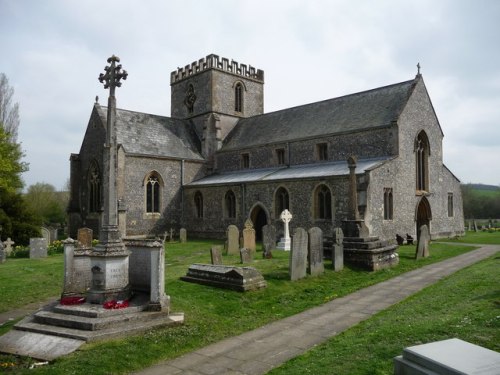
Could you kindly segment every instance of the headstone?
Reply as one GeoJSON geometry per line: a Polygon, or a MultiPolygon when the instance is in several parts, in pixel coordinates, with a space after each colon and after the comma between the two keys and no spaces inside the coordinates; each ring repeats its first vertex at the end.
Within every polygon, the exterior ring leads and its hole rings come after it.
{"type": "Polygon", "coordinates": [[[213,246],[211,249],[211,261],[213,265],[222,265],[222,255],[220,246],[213,246]]]}
{"type": "Polygon", "coordinates": [[[338,227],[339,228],[335,228],[335,239],[334,250],[332,254],[332,262],[333,268],[335,272],[341,271],[343,269],[344,261],[344,254],[343,241],[344,237],[342,229],[338,227]]]}
{"type": "Polygon", "coordinates": [[[308,253],[307,249],[308,245],[308,234],[304,229],[299,227],[300,228],[296,228],[294,233],[289,261],[289,268],[290,280],[293,281],[306,277],[307,261],[307,257],[308,253]]]}
{"type": "Polygon", "coordinates": [[[84,249],[88,249],[92,248],[93,233],[92,229],[88,228],[79,228],[77,234],[78,247],[84,249]]]}
{"type": "Polygon", "coordinates": [[[187,241],[187,232],[185,228],[181,228],[179,232],[179,241],[182,243],[186,243],[187,241]]]}
{"type": "Polygon", "coordinates": [[[235,255],[239,254],[239,248],[240,250],[239,241],[239,230],[237,226],[233,225],[229,225],[227,231],[227,254],[235,255]]]}
{"type": "Polygon", "coordinates": [[[13,250],[12,245],[16,244],[14,243],[16,242],[12,241],[10,237],[5,241],[3,242],[5,251],[7,256],[10,256],[13,250]]]}
{"type": "Polygon", "coordinates": [[[46,227],[42,227],[41,229],[42,237],[46,239],[47,245],[50,245],[51,243],[51,239],[50,230],[47,228],[46,227]]]}
{"type": "Polygon", "coordinates": [[[472,223],[469,219],[468,224],[468,231],[472,231],[472,223]]]}
{"type": "Polygon", "coordinates": [[[47,242],[46,238],[30,238],[30,258],[33,259],[43,258],[47,257],[47,242]]]}
{"type": "Polygon", "coordinates": [[[241,264],[251,263],[253,260],[253,253],[250,249],[246,248],[241,248],[240,251],[241,264]]]}
{"type": "Polygon", "coordinates": [[[248,249],[253,252],[257,251],[256,250],[255,230],[253,224],[253,222],[249,219],[247,219],[245,223],[245,227],[243,230],[243,247],[248,249]]]}
{"type": "Polygon", "coordinates": [[[477,224],[475,220],[473,220],[473,224],[474,230],[476,233],[478,230],[477,224]]]}
{"type": "Polygon", "coordinates": [[[275,247],[276,241],[276,226],[272,225],[267,224],[269,225],[264,225],[262,229],[263,243],[263,258],[269,259],[272,258],[272,251],[275,247]]]}
{"type": "Polygon", "coordinates": [[[277,246],[277,248],[281,250],[290,251],[291,247],[291,239],[289,233],[289,222],[292,220],[293,216],[286,208],[280,215],[281,220],[284,224],[284,235],[281,239],[277,246]]]}
{"type": "Polygon", "coordinates": [[[489,375],[496,375],[500,373],[500,353],[467,342],[456,338],[452,338],[446,340],[428,343],[405,348],[402,355],[394,358],[394,375],[413,374],[436,374],[459,375],[466,374],[489,375]]]}
{"type": "Polygon", "coordinates": [[[174,242],[174,229],[172,228],[171,227],[169,235],[170,241],[170,242],[174,242]]]}
{"type": "Polygon", "coordinates": [[[308,273],[312,276],[316,276],[320,275],[324,273],[323,254],[323,233],[321,229],[317,227],[309,228],[308,235],[308,261],[308,273]]]}
{"type": "Polygon", "coordinates": [[[417,248],[415,256],[415,259],[425,258],[429,256],[429,245],[430,237],[429,230],[427,226],[428,225],[422,225],[419,231],[419,235],[417,243],[417,248]]]}
{"type": "Polygon", "coordinates": [[[2,241],[0,239],[0,264],[4,263],[6,262],[7,254],[2,241]]]}

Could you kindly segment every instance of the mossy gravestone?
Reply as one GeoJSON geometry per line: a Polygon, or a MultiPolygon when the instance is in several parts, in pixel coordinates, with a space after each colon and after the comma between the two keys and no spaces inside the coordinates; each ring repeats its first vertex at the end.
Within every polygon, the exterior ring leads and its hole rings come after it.
{"type": "Polygon", "coordinates": [[[429,256],[429,247],[430,235],[429,230],[427,225],[422,225],[420,228],[419,233],[416,252],[415,257],[415,259],[425,258],[429,256]]]}

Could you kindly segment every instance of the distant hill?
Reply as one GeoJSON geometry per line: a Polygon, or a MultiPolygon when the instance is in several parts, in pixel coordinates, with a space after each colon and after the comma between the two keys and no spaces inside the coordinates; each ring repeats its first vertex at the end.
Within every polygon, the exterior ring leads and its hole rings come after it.
{"type": "Polygon", "coordinates": [[[470,183],[472,184],[465,184],[475,190],[496,191],[500,191],[500,186],[491,185],[481,184],[474,184],[470,183]]]}

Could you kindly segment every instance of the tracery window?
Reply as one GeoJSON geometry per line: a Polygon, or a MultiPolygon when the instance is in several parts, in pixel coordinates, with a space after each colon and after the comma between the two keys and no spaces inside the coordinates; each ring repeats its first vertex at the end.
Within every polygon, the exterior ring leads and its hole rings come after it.
{"type": "Polygon", "coordinates": [[[289,201],[289,196],[288,191],[283,187],[279,187],[281,188],[278,188],[275,194],[275,216],[279,218],[282,211],[286,209],[290,210],[289,201]]]}
{"type": "Polygon", "coordinates": [[[100,174],[97,162],[93,161],[90,166],[88,176],[89,205],[89,213],[95,213],[101,211],[101,183],[100,174]]]}
{"type": "Polygon", "coordinates": [[[235,91],[235,103],[234,108],[236,112],[243,112],[243,86],[241,83],[237,83],[235,86],[234,93],[235,91]]]}
{"type": "Polygon", "coordinates": [[[318,219],[324,219],[322,220],[332,219],[332,198],[330,189],[325,185],[321,185],[316,188],[315,195],[315,218],[318,219]]]}
{"type": "Polygon", "coordinates": [[[224,216],[227,218],[236,218],[236,198],[234,192],[230,190],[226,192],[224,199],[224,216]]]}
{"type": "Polygon", "coordinates": [[[155,173],[151,173],[146,180],[146,213],[160,213],[160,192],[161,188],[159,176],[155,173]]]}
{"type": "Polygon", "coordinates": [[[421,131],[418,135],[415,141],[416,168],[416,191],[429,191],[429,182],[428,161],[430,153],[430,150],[428,138],[425,132],[421,131]]]}
{"type": "Polygon", "coordinates": [[[196,211],[196,217],[199,218],[203,218],[204,214],[203,209],[203,197],[202,193],[198,191],[198,192],[195,193],[194,200],[196,211]]]}
{"type": "Polygon", "coordinates": [[[385,188],[384,191],[384,220],[393,220],[393,195],[392,188],[385,188]]]}

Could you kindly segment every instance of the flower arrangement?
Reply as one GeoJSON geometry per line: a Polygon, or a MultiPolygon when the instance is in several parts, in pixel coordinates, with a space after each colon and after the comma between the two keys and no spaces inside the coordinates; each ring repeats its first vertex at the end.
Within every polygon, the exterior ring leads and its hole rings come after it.
{"type": "Polygon", "coordinates": [[[104,303],[103,306],[106,309],[118,309],[125,308],[129,307],[129,301],[127,300],[112,300],[104,303]]]}
{"type": "Polygon", "coordinates": [[[61,298],[60,303],[62,305],[78,305],[83,304],[86,300],[86,298],[85,297],[77,296],[67,296],[69,297],[65,297],[61,298]]]}

